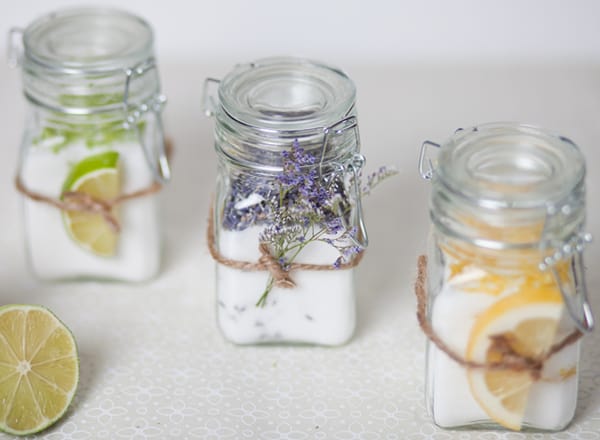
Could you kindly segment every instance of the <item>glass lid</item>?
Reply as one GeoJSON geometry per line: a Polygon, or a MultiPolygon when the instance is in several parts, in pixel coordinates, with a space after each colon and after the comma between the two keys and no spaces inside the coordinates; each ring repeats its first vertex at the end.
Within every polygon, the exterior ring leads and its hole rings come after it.
{"type": "Polygon", "coordinates": [[[24,45],[27,59],[45,67],[58,70],[108,71],[132,66],[152,55],[153,38],[152,31],[148,23],[136,16],[120,10],[100,8],[76,8],[63,10],[48,14],[31,23],[24,31],[24,45]]]}
{"type": "Polygon", "coordinates": [[[247,64],[239,65],[222,80],[219,89],[219,99],[222,110],[230,117],[244,125],[267,131],[289,131],[322,129],[337,122],[349,114],[353,109],[356,93],[354,84],[346,74],[339,70],[322,64],[303,59],[279,57],[260,60],[247,64]]]}
{"type": "Polygon", "coordinates": [[[584,158],[574,143],[568,139],[532,126],[513,123],[493,123],[458,131],[440,150],[436,172],[438,178],[455,193],[481,206],[492,208],[521,208],[540,207],[552,202],[558,202],[566,198],[583,179],[585,174],[584,158]]]}

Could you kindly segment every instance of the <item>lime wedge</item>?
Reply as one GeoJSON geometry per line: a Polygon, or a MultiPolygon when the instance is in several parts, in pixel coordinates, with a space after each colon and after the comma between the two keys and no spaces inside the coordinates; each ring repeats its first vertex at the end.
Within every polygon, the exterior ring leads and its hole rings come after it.
{"type": "Polygon", "coordinates": [[[8,305],[0,308],[0,403],[0,430],[17,435],[26,435],[38,432],[50,426],[63,416],[74,396],[78,384],[79,368],[77,349],[73,336],[67,328],[48,310],[39,306],[25,305],[8,305]]]}
{"type": "MultiPolygon", "coordinates": [[[[87,157],[79,162],[74,166],[64,182],[63,191],[75,191],[87,194],[99,200],[108,200],[117,197],[120,192],[120,174],[118,166],[119,153],[112,151],[102,153],[87,157]]],[[[114,231],[101,215],[86,212],[66,211],[64,214],[65,224],[70,236],[83,248],[99,256],[112,256],[116,253],[118,241],[118,233],[114,231]]]]}

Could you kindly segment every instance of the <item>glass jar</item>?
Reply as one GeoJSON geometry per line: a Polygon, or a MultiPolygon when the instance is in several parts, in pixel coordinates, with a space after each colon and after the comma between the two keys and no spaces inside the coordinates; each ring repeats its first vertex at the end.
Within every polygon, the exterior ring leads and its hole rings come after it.
{"type": "Polygon", "coordinates": [[[29,262],[35,275],[45,280],[98,279],[140,281],[153,277],[159,271],[161,248],[157,192],[170,175],[161,120],[161,112],[165,99],[161,94],[158,73],[153,51],[153,33],[148,23],[136,16],[119,10],[88,8],[75,8],[48,14],[36,20],[24,29],[12,29],[11,34],[12,62],[22,68],[23,91],[27,102],[26,120],[17,175],[17,188],[23,195],[24,226],[29,262]]]}
{"type": "Polygon", "coordinates": [[[215,117],[215,147],[218,158],[218,175],[214,205],[207,238],[212,255],[218,262],[216,272],[217,315],[220,328],[227,339],[238,344],[275,343],[283,342],[340,345],[352,336],[356,324],[354,267],[367,243],[361,211],[358,178],[364,159],[359,153],[359,138],[355,104],[355,85],[345,73],[322,64],[296,58],[271,58],[237,66],[221,81],[210,79],[206,81],[205,100],[207,114],[215,117]]]}
{"type": "Polygon", "coordinates": [[[426,386],[427,406],[435,423],[444,428],[477,427],[554,431],[564,429],[573,418],[577,400],[579,336],[594,327],[583,275],[583,248],[592,238],[583,231],[585,215],[585,160],[575,144],[568,139],[535,127],[511,123],[495,123],[457,131],[444,145],[424,142],[419,162],[422,177],[431,179],[430,216],[432,223],[426,282],[427,301],[422,326],[428,336],[426,386]],[[429,159],[430,147],[439,147],[436,160],[429,159]]]}

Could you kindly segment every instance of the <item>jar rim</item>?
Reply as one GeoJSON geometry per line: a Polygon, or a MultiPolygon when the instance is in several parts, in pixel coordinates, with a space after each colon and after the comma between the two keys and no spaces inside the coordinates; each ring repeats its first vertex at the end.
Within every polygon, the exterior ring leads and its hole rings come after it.
{"type": "Polygon", "coordinates": [[[559,203],[568,197],[570,193],[582,183],[585,176],[585,160],[580,150],[574,142],[565,137],[536,126],[512,122],[501,122],[484,124],[465,129],[460,129],[441,146],[437,169],[434,174],[438,180],[453,193],[477,206],[494,209],[511,208],[544,208],[553,203],[559,203]]]}
{"type": "Polygon", "coordinates": [[[322,63],[301,58],[287,57],[270,57],[239,65],[226,75],[220,83],[218,92],[220,108],[227,117],[247,128],[261,131],[265,136],[276,135],[282,132],[310,135],[336,123],[353,112],[356,96],[356,89],[352,80],[341,70],[322,63]]]}
{"type": "Polygon", "coordinates": [[[150,25],[141,17],[120,9],[101,7],[77,7],[61,9],[44,15],[31,22],[24,30],[23,41],[25,52],[25,63],[67,74],[120,71],[134,66],[152,56],[154,36],[150,25]]]}

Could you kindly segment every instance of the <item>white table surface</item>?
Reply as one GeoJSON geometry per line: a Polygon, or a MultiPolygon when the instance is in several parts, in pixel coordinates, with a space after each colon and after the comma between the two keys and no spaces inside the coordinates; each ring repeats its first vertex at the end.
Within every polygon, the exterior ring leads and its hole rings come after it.
{"type": "MultiPolygon", "coordinates": [[[[154,281],[139,285],[87,283],[41,284],[32,279],[26,267],[18,199],[12,184],[24,116],[24,101],[20,89],[19,72],[0,65],[0,132],[3,140],[0,173],[0,303],[40,303],[50,308],[73,330],[81,353],[81,379],[75,401],[63,420],[42,435],[49,439],[189,438],[340,439],[518,439],[523,438],[600,439],[600,335],[598,331],[583,340],[579,403],[575,419],[566,431],[551,435],[441,430],[433,425],[425,411],[423,396],[425,339],[417,327],[412,289],[416,256],[424,251],[428,224],[427,204],[428,184],[419,178],[416,167],[418,150],[423,139],[442,141],[458,127],[499,120],[515,120],[542,125],[568,136],[581,146],[588,163],[588,230],[600,239],[600,65],[477,65],[343,66],[357,83],[360,126],[368,171],[382,164],[395,164],[401,172],[364,201],[372,246],[357,271],[359,316],[356,334],[349,344],[340,348],[298,347],[237,347],[223,340],[215,323],[214,265],[207,252],[204,236],[208,205],[215,175],[215,157],[212,147],[212,121],[204,118],[201,107],[202,80],[207,76],[222,76],[235,59],[218,65],[184,64],[167,60],[161,63],[163,89],[170,99],[165,115],[168,131],[175,142],[174,180],[164,191],[165,249],[163,273],[154,281]]],[[[600,242],[587,250],[588,284],[596,311],[600,315],[600,270],[600,242]]]]}

